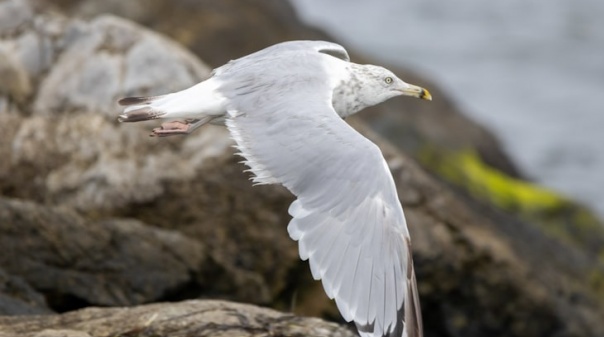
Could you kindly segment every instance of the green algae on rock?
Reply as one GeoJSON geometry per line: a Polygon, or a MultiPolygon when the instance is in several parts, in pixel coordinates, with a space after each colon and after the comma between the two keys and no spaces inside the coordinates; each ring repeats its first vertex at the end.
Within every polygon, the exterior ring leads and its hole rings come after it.
{"type": "Polygon", "coordinates": [[[582,206],[560,195],[553,191],[530,182],[512,177],[484,163],[476,152],[472,148],[444,154],[435,148],[424,148],[419,157],[421,162],[447,181],[465,190],[476,200],[484,200],[502,210],[516,214],[528,221],[539,224],[545,232],[564,241],[578,245],[596,253],[604,252],[604,226],[593,213],[582,206]]]}

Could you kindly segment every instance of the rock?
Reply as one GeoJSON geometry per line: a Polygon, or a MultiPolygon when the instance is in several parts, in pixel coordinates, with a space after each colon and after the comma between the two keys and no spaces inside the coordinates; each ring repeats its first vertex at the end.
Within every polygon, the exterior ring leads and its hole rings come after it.
{"type": "MultiPolygon", "coordinates": [[[[3,194],[1,227],[10,233],[0,235],[10,249],[0,257],[0,266],[12,276],[21,277],[46,297],[51,308],[62,311],[93,305],[119,305],[161,300],[171,301],[197,297],[225,298],[293,310],[297,313],[341,319],[319,283],[312,280],[306,263],[298,260],[296,244],[286,236],[287,208],[293,197],[278,186],[252,187],[233,153],[226,129],[209,125],[189,136],[156,140],[145,135],[157,123],[118,125],[114,118],[119,110],[110,100],[122,95],[158,93],[190,85],[207,74],[208,69],[175,44],[122,19],[106,16],[83,22],[22,5],[31,10],[15,13],[14,18],[33,16],[26,20],[43,26],[34,29],[25,23],[2,39],[1,43],[17,47],[23,36],[32,35],[45,42],[45,24],[52,24],[56,46],[43,72],[28,71],[32,85],[31,99],[16,109],[0,115],[5,132],[0,133],[0,169],[0,190],[3,194]],[[87,290],[73,290],[62,279],[77,285],[82,276],[93,285],[87,290]],[[72,90],[56,87],[62,77],[72,90]],[[181,254],[168,254],[160,250],[164,245],[181,254]],[[128,260],[124,270],[110,267],[128,260]],[[103,74],[96,83],[90,73],[103,74]],[[47,272],[31,266],[54,267],[47,272]],[[53,294],[65,294],[59,302],[53,294]],[[97,250],[112,247],[102,255],[97,250]],[[103,71],[91,62],[97,60],[103,71]],[[154,48],[136,47],[141,43],[154,48]],[[150,263],[156,258],[161,265],[150,263]]],[[[456,193],[419,167],[415,161],[375,134],[357,118],[350,121],[382,148],[394,175],[410,227],[427,336],[603,336],[604,270],[598,258],[579,245],[550,236],[509,215],[500,214],[456,193]]],[[[90,309],[63,316],[45,317],[35,332],[35,318],[0,318],[0,326],[10,326],[13,334],[97,332],[81,328],[105,313],[138,313],[139,320],[129,320],[121,335],[136,335],[150,318],[137,309],[90,309]],[[70,320],[83,312],[87,316],[70,320]]],[[[167,312],[180,312],[181,304],[159,305],[167,312]]],[[[15,52],[15,58],[29,70],[22,52],[15,52]]],[[[102,329],[111,328],[117,321],[102,325],[102,329]]],[[[265,327],[252,332],[266,334],[265,327]]],[[[10,2],[0,2],[0,11],[10,2]]]]}
{"type": "Polygon", "coordinates": [[[80,331],[69,330],[61,329],[46,329],[46,330],[39,331],[41,332],[35,334],[34,337],[88,337],[91,336],[87,333],[80,331]]]}
{"type": "MultiPolygon", "coordinates": [[[[165,184],[163,193],[149,202],[134,203],[129,207],[116,212],[116,216],[137,218],[150,225],[182,232],[205,243],[217,268],[211,275],[205,275],[204,295],[258,304],[268,305],[278,300],[284,301],[282,308],[289,308],[292,298],[288,296],[281,300],[282,292],[291,284],[292,270],[300,265],[297,246],[288,236],[286,226],[290,218],[286,210],[294,198],[284,188],[277,186],[251,186],[248,174],[244,174],[245,167],[237,162],[241,159],[233,155],[234,151],[228,148],[198,171],[196,177],[189,180],[172,181],[165,184]]],[[[214,136],[214,141],[224,142],[228,136],[222,133],[214,136]]],[[[214,126],[208,126],[199,134],[219,128],[214,126]]]]}
{"type": "MultiPolygon", "coordinates": [[[[0,265],[9,273],[18,275],[36,289],[45,294],[49,306],[56,310],[62,311],[81,307],[85,305],[131,305],[160,300],[164,297],[184,291],[203,273],[201,269],[207,257],[202,243],[187,238],[179,233],[150,227],[135,220],[108,220],[94,221],[86,220],[67,209],[42,206],[29,202],[0,198],[0,245],[6,253],[0,256],[0,265]]],[[[15,309],[11,314],[19,314],[15,309]]],[[[44,302],[38,298],[36,302],[44,302]]]]}
{"type": "MultiPolygon", "coordinates": [[[[116,127],[117,98],[126,95],[159,93],[179,89],[193,84],[209,74],[209,69],[187,52],[166,39],[118,18],[106,16],[87,22],[72,20],[47,12],[35,13],[30,7],[20,7],[23,12],[14,16],[26,18],[18,31],[0,32],[5,38],[0,41],[0,46],[10,46],[17,60],[21,60],[37,89],[30,102],[23,110],[32,112],[22,119],[12,114],[0,114],[0,123],[8,130],[1,135],[0,154],[5,159],[0,167],[1,191],[8,195],[39,201],[50,200],[55,204],[74,207],[82,210],[117,208],[131,200],[145,201],[162,192],[160,181],[172,177],[188,179],[204,159],[231,143],[214,143],[201,152],[192,150],[211,139],[211,133],[190,140],[190,163],[180,161],[181,155],[172,152],[174,142],[163,142],[159,146],[144,136],[148,127],[143,125],[121,130],[116,127]],[[136,152],[149,152],[152,147],[154,154],[141,160],[131,160],[136,152]],[[25,62],[32,55],[51,55],[40,63],[25,62]],[[171,74],[168,81],[164,74],[171,74]],[[36,43],[25,42],[33,39],[36,43]]],[[[0,12],[5,11],[14,1],[0,2],[0,12]]]]}
{"type": "Polygon", "coordinates": [[[277,312],[273,310],[242,304],[219,301],[202,301],[196,300],[177,303],[161,303],[128,308],[91,308],[53,316],[19,317],[0,317],[1,336],[46,337],[155,336],[232,336],[271,336],[352,337],[357,335],[346,328],[314,318],[306,318],[277,312]]]}
{"type": "Polygon", "coordinates": [[[52,312],[47,306],[44,297],[36,291],[20,277],[9,275],[0,267],[0,315],[23,315],[44,314],[52,312]]]}
{"type": "Polygon", "coordinates": [[[20,64],[20,60],[16,58],[13,54],[5,49],[0,49],[0,76],[3,80],[0,84],[0,93],[5,97],[17,103],[23,103],[30,94],[32,89],[30,81],[22,64],[20,64]]]}
{"type": "Polygon", "coordinates": [[[55,3],[75,15],[91,18],[103,13],[111,13],[137,22],[169,36],[180,42],[214,67],[222,65],[232,58],[240,57],[281,41],[300,39],[324,39],[326,35],[318,30],[314,30],[301,23],[289,2],[280,0],[229,0],[217,1],[207,0],[189,1],[185,0],[169,1],[144,1],[136,0],[127,2],[116,0],[99,1],[77,0],[60,0],[55,3]],[[163,16],[162,13],[171,13],[163,16]]]}
{"type": "Polygon", "coordinates": [[[129,308],[91,308],[58,315],[29,317],[0,317],[1,336],[45,337],[126,336],[221,336],[225,337],[234,336],[267,336],[352,337],[357,335],[350,330],[333,323],[329,323],[319,319],[300,317],[254,306],[220,301],[201,301],[197,300],[174,303],[158,303],[129,308]]]}
{"type": "MultiPolygon", "coordinates": [[[[288,220],[287,207],[292,198],[282,187],[253,189],[232,155],[230,138],[225,128],[211,127],[190,137],[158,140],[147,137],[152,124],[118,125],[116,98],[130,95],[145,95],[185,88],[210,73],[202,63],[172,42],[119,18],[106,16],[89,21],[69,20],[53,12],[37,12],[35,7],[17,6],[15,17],[26,17],[19,31],[10,31],[0,43],[12,46],[15,55],[37,54],[41,51],[19,42],[26,36],[35,35],[41,42],[49,38],[43,34],[53,26],[53,41],[63,41],[58,46],[48,45],[42,54],[54,54],[43,73],[36,73],[37,67],[27,68],[34,85],[32,99],[25,107],[31,114],[19,111],[0,115],[0,121],[7,131],[0,134],[0,156],[7,159],[0,162],[0,190],[4,195],[36,203],[11,213],[11,217],[44,204],[45,210],[80,225],[105,226],[104,218],[113,224],[119,216],[150,220],[148,224],[179,231],[207,243],[208,257],[198,283],[193,282],[188,292],[265,304],[272,303],[286,286],[289,268],[298,263],[297,248],[283,229],[288,220]],[[74,210],[80,214],[64,214],[63,209],[74,210]],[[36,21],[41,27],[27,26],[36,21]]],[[[133,289],[141,284],[134,274],[120,275],[122,284],[115,288],[126,286],[134,293],[126,295],[126,289],[118,290],[115,296],[104,289],[94,292],[73,294],[72,301],[67,301],[66,286],[59,283],[48,285],[42,274],[30,275],[35,288],[52,295],[52,307],[60,311],[90,305],[122,305],[158,300],[166,290],[182,287],[179,280],[176,285],[163,284],[153,289],[133,289]]],[[[32,240],[46,241],[34,231],[32,240]]],[[[11,3],[3,1],[0,5],[0,13],[11,3]]],[[[93,228],[87,236],[103,229],[93,228]]],[[[30,226],[47,226],[41,221],[30,226]]],[[[182,294],[171,294],[173,300],[182,294]]],[[[149,231],[140,224],[140,231],[149,231]]]]}

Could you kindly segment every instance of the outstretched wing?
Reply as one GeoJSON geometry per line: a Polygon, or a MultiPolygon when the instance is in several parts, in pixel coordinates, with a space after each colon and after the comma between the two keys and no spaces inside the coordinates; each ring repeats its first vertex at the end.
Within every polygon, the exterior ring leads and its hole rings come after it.
{"type": "Polygon", "coordinates": [[[277,44],[262,50],[271,53],[298,50],[310,50],[322,53],[333,56],[347,62],[351,60],[345,48],[338,44],[331,42],[316,40],[318,41],[310,40],[300,40],[298,41],[289,41],[277,44]]]}
{"type": "MultiPolygon", "coordinates": [[[[331,105],[331,91],[325,69],[320,68],[308,70],[306,76],[288,76],[288,74],[305,74],[298,67],[315,65],[314,55],[284,64],[279,59],[269,63],[273,67],[279,67],[278,77],[245,75],[229,81],[220,89],[230,103],[227,125],[246,163],[255,175],[255,183],[281,183],[298,197],[289,210],[293,218],[288,227],[290,236],[299,242],[300,258],[308,259],[314,279],[321,279],[327,295],[334,300],[346,321],[354,321],[363,336],[422,336],[422,328],[408,230],[392,177],[379,148],[353,129],[338,116],[331,105]]],[[[264,70],[268,63],[258,66],[264,70]]]]}
{"type": "Polygon", "coordinates": [[[275,55],[281,55],[295,53],[314,52],[332,56],[345,62],[349,62],[350,58],[345,48],[338,44],[332,42],[307,40],[301,40],[297,41],[289,41],[276,44],[263,49],[235,60],[233,60],[222,66],[213,70],[212,75],[221,75],[235,67],[238,71],[242,69],[256,66],[259,61],[274,58],[275,55]]]}

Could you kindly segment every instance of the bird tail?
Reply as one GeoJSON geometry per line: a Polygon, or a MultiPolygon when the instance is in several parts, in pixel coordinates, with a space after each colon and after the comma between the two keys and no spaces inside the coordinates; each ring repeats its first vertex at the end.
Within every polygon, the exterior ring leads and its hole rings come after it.
{"type": "Polygon", "coordinates": [[[140,97],[129,97],[118,100],[118,104],[127,108],[118,116],[118,121],[123,122],[136,122],[157,119],[164,117],[168,112],[161,108],[166,102],[167,98],[171,95],[161,95],[163,96],[140,97]]]}
{"type": "Polygon", "coordinates": [[[176,119],[180,118],[191,119],[206,119],[209,115],[213,118],[224,116],[226,112],[226,100],[217,90],[218,82],[209,79],[196,85],[184,90],[159,96],[143,97],[132,97],[124,98],[118,101],[120,105],[125,106],[123,113],[119,115],[118,120],[121,122],[135,122],[162,118],[163,119],[176,119]]]}

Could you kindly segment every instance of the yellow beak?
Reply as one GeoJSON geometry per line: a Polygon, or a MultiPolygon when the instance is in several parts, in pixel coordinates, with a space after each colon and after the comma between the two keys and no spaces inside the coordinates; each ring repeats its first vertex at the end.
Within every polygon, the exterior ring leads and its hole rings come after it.
{"type": "Polygon", "coordinates": [[[404,96],[405,95],[415,97],[422,99],[431,101],[432,97],[429,91],[421,87],[415,85],[409,84],[408,83],[408,87],[401,90],[404,96]]]}

